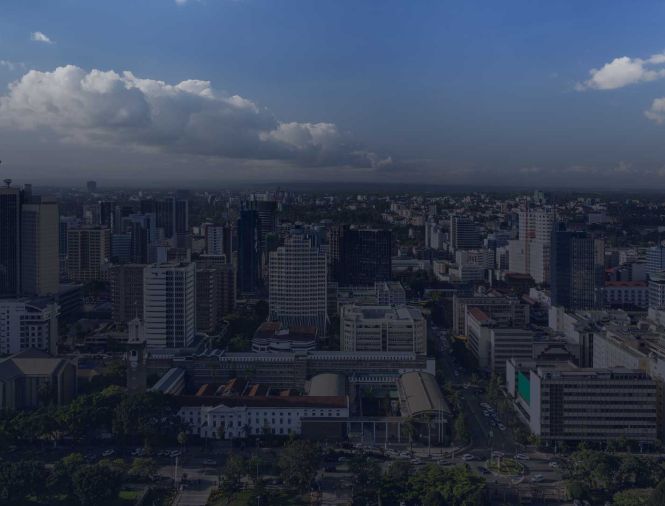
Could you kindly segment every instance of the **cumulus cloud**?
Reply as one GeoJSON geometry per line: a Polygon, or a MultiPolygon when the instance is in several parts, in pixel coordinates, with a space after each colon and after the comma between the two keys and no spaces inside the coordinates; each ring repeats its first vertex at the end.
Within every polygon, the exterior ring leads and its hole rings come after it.
{"type": "Polygon", "coordinates": [[[49,130],[63,140],[88,145],[111,145],[170,153],[248,160],[279,160],[302,166],[332,166],[377,167],[391,163],[391,159],[366,150],[349,135],[331,123],[279,122],[269,111],[244,97],[218,92],[208,81],[186,80],[174,85],[157,80],[140,78],[128,71],[122,72],[94,70],[87,71],[72,64],[47,72],[31,70],[9,86],[8,94],[0,97],[0,127],[9,127],[21,130],[49,130]]]}
{"type": "Polygon", "coordinates": [[[42,32],[41,31],[31,32],[31,40],[37,42],[52,44],[53,42],[49,37],[42,32]]]}
{"type": "Polygon", "coordinates": [[[653,55],[646,59],[636,58],[632,58],[625,56],[616,58],[599,69],[593,69],[589,72],[591,77],[586,81],[577,85],[578,90],[594,89],[599,90],[609,90],[621,88],[630,85],[665,78],[665,52],[653,55]]]}
{"type": "Polygon", "coordinates": [[[25,64],[21,62],[16,62],[8,60],[0,59],[0,67],[3,67],[7,69],[12,72],[16,70],[23,69],[25,68],[25,64]]]}
{"type": "Polygon", "coordinates": [[[658,98],[653,100],[651,107],[644,113],[648,118],[660,124],[665,123],[665,98],[658,98]]]}

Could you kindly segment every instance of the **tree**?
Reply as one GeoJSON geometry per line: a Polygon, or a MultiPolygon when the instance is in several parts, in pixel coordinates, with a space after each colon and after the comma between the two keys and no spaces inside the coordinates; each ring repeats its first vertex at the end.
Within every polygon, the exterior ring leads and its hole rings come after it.
{"type": "Polygon", "coordinates": [[[647,506],[649,503],[651,489],[627,489],[629,490],[624,490],[617,493],[612,497],[612,506],[647,506]]]}
{"type": "Polygon", "coordinates": [[[144,458],[138,457],[133,459],[133,461],[129,469],[129,475],[134,478],[143,481],[145,481],[157,473],[158,466],[155,461],[151,458],[144,458]]]}
{"type": "Polygon", "coordinates": [[[177,441],[183,450],[183,452],[185,448],[188,440],[188,436],[186,432],[182,431],[178,433],[177,437],[177,441]]]}
{"type": "Polygon", "coordinates": [[[231,495],[235,492],[240,489],[241,481],[246,472],[246,462],[242,456],[231,453],[227,459],[223,471],[223,478],[221,488],[226,494],[231,495]]]}
{"type": "Polygon", "coordinates": [[[464,443],[469,441],[470,437],[470,433],[463,413],[460,413],[455,420],[454,426],[455,434],[457,441],[464,443]]]}
{"type": "Polygon", "coordinates": [[[310,486],[320,465],[321,459],[321,452],[318,446],[308,441],[298,440],[288,441],[281,453],[278,463],[282,479],[287,486],[299,491],[306,491],[310,486]]]}
{"type": "Polygon", "coordinates": [[[413,442],[417,434],[417,430],[416,423],[415,419],[412,417],[408,417],[405,421],[403,425],[405,431],[409,440],[410,451],[413,452],[413,442]]]}
{"type": "Polygon", "coordinates": [[[0,462],[0,504],[18,504],[23,502],[27,496],[32,495],[39,497],[43,495],[46,491],[46,485],[47,473],[43,463],[34,461],[19,461],[15,462],[0,462]]]}
{"type": "Polygon", "coordinates": [[[662,506],[665,502],[665,478],[659,482],[653,491],[649,499],[648,506],[662,506]]]}
{"type": "Polygon", "coordinates": [[[116,468],[101,464],[95,464],[93,465],[86,465],[79,469],[73,477],[73,486],[75,495],[82,506],[97,506],[101,504],[107,504],[116,499],[122,483],[123,476],[116,468]]]}
{"type": "Polygon", "coordinates": [[[353,505],[367,505],[374,504],[380,492],[381,484],[381,470],[376,461],[365,456],[354,456],[349,463],[349,469],[352,475],[353,491],[353,505]]]}

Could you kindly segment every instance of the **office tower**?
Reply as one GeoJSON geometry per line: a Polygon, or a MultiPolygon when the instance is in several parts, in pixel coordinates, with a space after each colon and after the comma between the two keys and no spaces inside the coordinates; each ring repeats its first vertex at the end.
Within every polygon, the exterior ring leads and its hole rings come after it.
{"type": "Polygon", "coordinates": [[[130,250],[131,250],[132,236],[128,233],[113,233],[111,236],[111,262],[115,264],[124,264],[131,261],[130,250]]]}
{"type": "Polygon", "coordinates": [[[0,187],[0,297],[12,297],[20,294],[20,217],[22,201],[22,192],[17,188],[10,186],[12,180],[5,180],[6,187],[0,187]]]}
{"type": "Polygon", "coordinates": [[[67,271],[67,276],[70,281],[83,282],[102,280],[106,279],[108,273],[107,268],[110,259],[111,249],[111,233],[109,229],[95,227],[89,228],[70,229],[67,234],[68,250],[66,265],[67,271]]]}
{"type": "Polygon", "coordinates": [[[646,253],[647,269],[647,275],[650,276],[658,272],[665,270],[665,246],[660,244],[649,248],[646,253]]]}
{"type": "Polygon", "coordinates": [[[97,185],[96,181],[91,181],[93,180],[86,182],[86,187],[88,192],[91,193],[95,193],[97,189],[97,185]]]}
{"type": "Polygon", "coordinates": [[[460,216],[450,216],[450,226],[449,231],[451,248],[453,252],[466,249],[478,249],[482,247],[482,243],[480,233],[477,224],[468,218],[460,216]]]}
{"type": "Polygon", "coordinates": [[[122,230],[130,236],[129,254],[130,262],[140,264],[153,263],[156,259],[155,249],[158,237],[158,230],[156,224],[156,216],[152,213],[143,214],[135,213],[122,218],[122,230]]]}
{"type": "Polygon", "coordinates": [[[311,245],[311,241],[300,231],[295,231],[285,239],[284,244],[270,253],[269,268],[269,301],[271,320],[279,321],[286,327],[305,325],[317,327],[319,336],[325,336],[327,316],[327,269],[326,256],[311,245]]]}
{"type": "Polygon", "coordinates": [[[143,310],[144,335],[148,347],[157,349],[172,348],[185,348],[193,343],[196,332],[196,269],[194,263],[186,264],[155,264],[145,267],[143,274],[144,285],[143,290],[144,297],[143,310]]]}
{"type": "Polygon", "coordinates": [[[98,204],[99,208],[98,212],[99,220],[99,225],[112,229],[114,229],[115,215],[115,211],[116,203],[111,201],[100,201],[98,204]]]}
{"type": "Polygon", "coordinates": [[[364,229],[352,229],[346,225],[334,228],[331,234],[331,247],[332,267],[335,271],[335,278],[341,286],[367,286],[372,285],[376,282],[387,281],[391,280],[392,256],[392,238],[390,230],[364,229]]]}
{"type": "Polygon", "coordinates": [[[146,214],[153,213],[156,218],[156,227],[163,230],[164,238],[169,239],[174,247],[185,248],[190,247],[189,212],[189,202],[186,197],[186,193],[179,191],[175,196],[162,200],[142,200],[140,204],[140,210],[142,214],[146,214]]]}
{"type": "MultiPolygon", "coordinates": [[[[196,307],[197,315],[197,330],[210,335],[218,334],[223,327],[224,321],[224,316],[232,312],[235,306],[235,274],[233,268],[230,264],[203,261],[197,262],[196,279],[197,301],[196,307]]],[[[223,255],[219,257],[220,261],[224,259],[223,255]]]]}
{"type": "Polygon", "coordinates": [[[126,264],[122,265],[113,266],[110,270],[111,300],[112,304],[112,317],[115,322],[127,323],[135,318],[143,319],[143,284],[144,282],[143,273],[145,266],[137,264],[126,264]]]}
{"type": "Polygon", "coordinates": [[[661,271],[650,274],[648,282],[648,307],[661,310],[665,309],[665,271],[661,271]]]}
{"type": "Polygon", "coordinates": [[[57,350],[58,324],[58,305],[49,297],[43,297],[34,299],[24,298],[14,298],[0,300],[0,355],[17,353],[30,348],[40,349],[55,354],[57,350]]]}
{"type": "Polygon", "coordinates": [[[260,253],[259,232],[258,213],[254,210],[242,209],[237,228],[238,230],[238,290],[244,294],[256,293],[258,285],[260,266],[260,253]]]}
{"type": "Polygon", "coordinates": [[[248,209],[257,211],[259,232],[258,232],[261,251],[266,253],[267,249],[267,244],[266,242],[269,236],[276,233],[277,219],[276,220],[277,204],[275,201],[265,200],[250,200],[248,203],[248,209]]]}
{"type": "Polygon", "coordinates": [[[54,199],[43,197],[33,197],[23,204],[21,210],[21,290],[23,294],[33,296],[40,296],[57,293],[59,288],[59,219],[58,204],[54,199]]]}
{"type": "Polygon", "coordinates": [[[203,228],[205,241],[205,250],[208,255],[226,255],[227,250],[228,252],[227,261],[230,261],[231,240],[230,229],[229,225],[219,225],[205,224],[203,228]]]}
{"type": "Polygon", "coordinates": [[[340,345],[342,351],[363,352],[410,352],[423,355],[427,354],[427,323],[420,310],[404,306],[369,306],[352,304],[342,306],[340,321],[340,345]]]}
{"type": "Polygon", "coordinates": [[[537,209],[525,207],[518,213],[519,225],[519,239],[510,242],[510,268],[511,272],[530,274],[536,283],[547,283],[550,278],[550,252],[552,227],[554,222],[554,212],[548,208],[541,208],[537,209]]]}
{"type": "Polygon", "coordinates": [[[592,238],[585,232],[566,231],[564,224],[560,224],[552,231],[551,240],[551,298],[553,306],[562,306],[567,309],[590,309],[602,307],[603,299],[602,291],[604,272],[604,244],[602,240],[592,238]]]}

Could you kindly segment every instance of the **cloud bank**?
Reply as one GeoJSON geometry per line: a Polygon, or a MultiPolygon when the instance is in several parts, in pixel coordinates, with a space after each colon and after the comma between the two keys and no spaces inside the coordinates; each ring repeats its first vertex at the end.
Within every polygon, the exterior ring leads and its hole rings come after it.
{"type": "Polygon", "coordinates": [[[95,70],[87,71],[72,64],[47,72],[31,70],[9,86],[8,94],[0,97],[0,127],[31,131],[48,130],[64,141],[89,146],[97,145],[131,147],[142,150],[189,155],[247,160],[276,160],[303,167],[318,166],[379,167],[392,163],[390,159],[366,150],[348,134],[341,132],[334,123],[279,122],[268,110],[241,96],[225,94],[215,90],[208,81],[188,80],[172,85],[158,80],[138,78],[130,71],[120,72],[95,70]]]}

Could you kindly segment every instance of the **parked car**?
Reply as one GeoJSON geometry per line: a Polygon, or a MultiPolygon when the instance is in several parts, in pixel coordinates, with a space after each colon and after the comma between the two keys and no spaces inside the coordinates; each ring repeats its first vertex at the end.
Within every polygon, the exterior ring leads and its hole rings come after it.
{"type": "Polygon", "coordinates": [[[102,454],[103,457],[108,457],[112,456],[115,452],[115,450],[111,449],[106,449],[102,454]]]}
{"type": "Polygon", "coordinates": [[[466,461],[470,461],[475,460],[475,456],[467,453],[462,456],[462,460],[466,461]]]}

